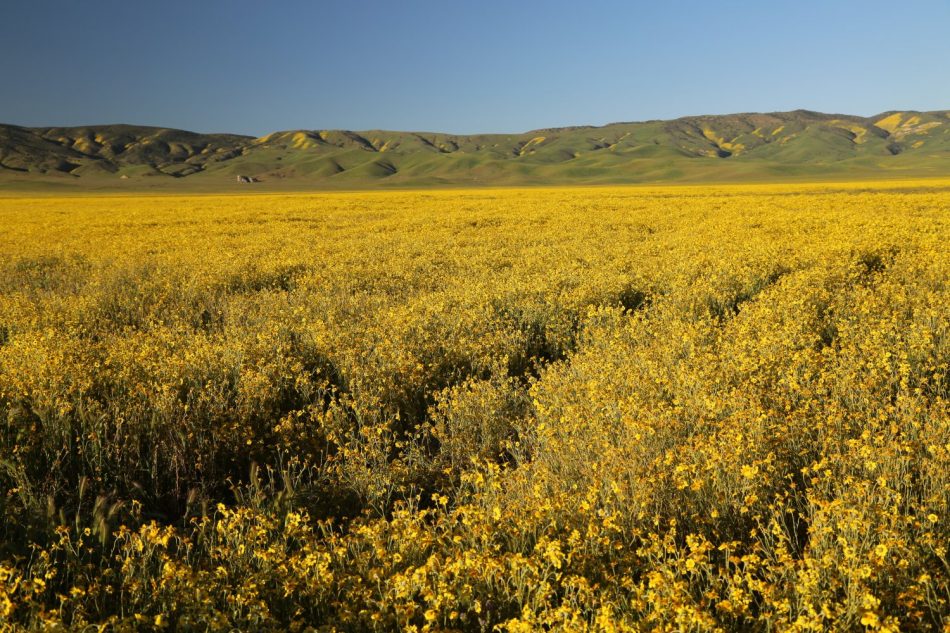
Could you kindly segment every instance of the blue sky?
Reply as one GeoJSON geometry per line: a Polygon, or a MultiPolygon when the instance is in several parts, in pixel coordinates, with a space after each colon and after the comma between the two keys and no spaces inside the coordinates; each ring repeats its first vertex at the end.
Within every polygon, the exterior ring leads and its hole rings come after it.
{"type": "Polygon", "coordinates": [[[868,115],[891,109],[950,109],[950,3],[945,0],[863,1],[584,1],[417,1],[321,0],[306,1],[140,0],[4,0],[0,30],[0,122],[28,125],[68,125],[124,122],[257,135],[280,129],[323,128],[425,130],[461,133],[522,131],[542,127],[665,118],[694,114],[806,109],[868,115]]]}

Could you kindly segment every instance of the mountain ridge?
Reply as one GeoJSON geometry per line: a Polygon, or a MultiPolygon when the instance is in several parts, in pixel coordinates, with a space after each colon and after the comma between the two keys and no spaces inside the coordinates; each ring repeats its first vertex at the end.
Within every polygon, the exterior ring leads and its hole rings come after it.
{"type": "Polygon", "coordinates": [[[456,134],[436,132],[373,130],[281,130],[259,137],[227,133],[206,134],[164,127],[121,124],[110,125],[28,127],[0,124],[0,186],[40,184],[179,186],[232,186],[240,175],[265,183],[322,188],[369,188],[390,186],[592,184],[753,180],[857,175],[863,177],[945,175],[950,169],[950,111],[890,110],[871,117],[800,110],[784,112],[695,115],[675,119],[545,128],[510,134],[456,134]]]}

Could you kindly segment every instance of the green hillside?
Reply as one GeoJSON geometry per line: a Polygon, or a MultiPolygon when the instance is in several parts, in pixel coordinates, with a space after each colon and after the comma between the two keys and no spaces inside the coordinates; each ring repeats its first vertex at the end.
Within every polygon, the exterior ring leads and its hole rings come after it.
{"type": "Polygon", "coordinates": [[[321,130],[282,131],[259,138],[225,134],[200,134],[172,129],[119,125],[60,128],[27,128],[0,124],[0,189],[27,188],[61,185],[100,188],[238,188],[238,175],[256,179],[259,187],[357,188],[387,186],[578,184],[778,180],[812,178],[932,176],[950,174],[950,112],[888,112],[869,118],[798,110],[793,112],[689,117],[669,120],[535,130],[521,134],[458,135],[417,132],[321,130]]]}

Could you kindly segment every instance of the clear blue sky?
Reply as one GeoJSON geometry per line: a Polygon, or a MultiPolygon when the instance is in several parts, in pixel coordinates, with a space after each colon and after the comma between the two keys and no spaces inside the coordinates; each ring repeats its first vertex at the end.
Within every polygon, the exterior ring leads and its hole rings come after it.
{"type": "Polygon", "coordinates": [[[950,109],[950,4],[947,0],[861,1],[773,0],[562,1],[490,0],[386,0],[230,0],[0,0],[0,122],[28,125],[67,125],[123,122],[252,134],[295,128],[397,129],[457,132],[512,132],[551,126],[676,117],[691,114],[807,109],[867,115],[890,109],[950,109]]]}

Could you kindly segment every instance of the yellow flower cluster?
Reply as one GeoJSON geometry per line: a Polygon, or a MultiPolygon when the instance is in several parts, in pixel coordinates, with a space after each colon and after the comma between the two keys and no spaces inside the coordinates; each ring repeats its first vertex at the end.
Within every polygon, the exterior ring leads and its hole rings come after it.
{"type": "Polygon", "coordinates": [[[446,191],[238,196],[0,198],[0,629],[100,630],[483,631],[950,631],[950,181],[810,185],[446,191]]]}

